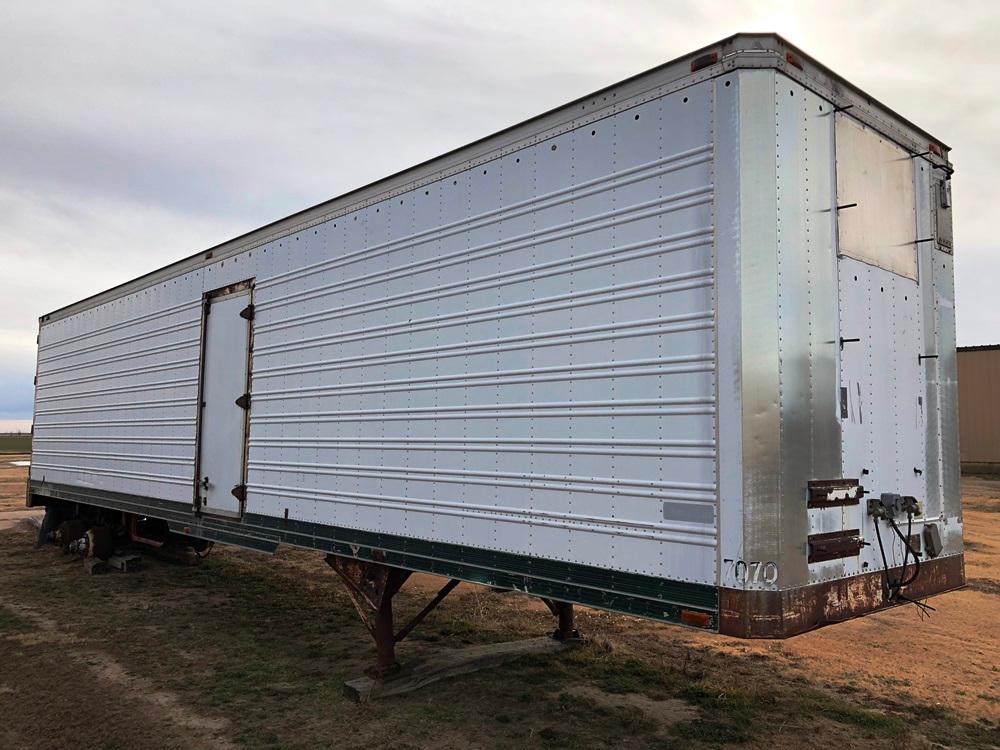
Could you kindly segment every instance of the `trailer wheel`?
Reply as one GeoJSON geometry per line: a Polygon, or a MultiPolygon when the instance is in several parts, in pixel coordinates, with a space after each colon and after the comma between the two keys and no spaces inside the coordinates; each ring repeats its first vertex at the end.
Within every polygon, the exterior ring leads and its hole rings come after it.
{"type": "Polygon", "coordinates": [[[114,535],[111,528],[104,526],[97,526],[92,528],[87,532],[88,544],[88,556],[95,557],[106,562],[114,553],[114,535]]]}
{"type": "Polygon", "coordinates": [[[79,519],[73,518],[61,522],[56,532],[56,538],[57,542],[64,552],[69,552],[69,547],[71,543],[85,536],[86,532],[86,525],[79,519]]]}

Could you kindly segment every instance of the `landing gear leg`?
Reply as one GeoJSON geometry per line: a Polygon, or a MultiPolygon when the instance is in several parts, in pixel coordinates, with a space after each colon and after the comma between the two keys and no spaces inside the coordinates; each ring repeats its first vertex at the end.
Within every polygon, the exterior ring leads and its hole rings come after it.
{"type": "Polygon", "coordinates": [[[376,665],[366,671],[370,677],[380,680],[385,680],[399,673],[401,668],[395,654],[395,645],[401,641],[459,584],[459,580],[450,580],[426,606],[400,631],[395,632],[392,603],[395,595],[410,576],[411,572],[375,561],[365,561],[334,555],[327,555],[326,561],[341,578],[356,609],[375,642],[376,650],[376,665]]]}
{"type": "Polygon", "coordinates": [[[573,603],[567,602],[555,601],[547,599],[543,599],[543,601],[557,619],[557,627],[552,636],[555,640],[563,641],[579,639],[581,637],[579,631],[575,628],[573,603]]]}

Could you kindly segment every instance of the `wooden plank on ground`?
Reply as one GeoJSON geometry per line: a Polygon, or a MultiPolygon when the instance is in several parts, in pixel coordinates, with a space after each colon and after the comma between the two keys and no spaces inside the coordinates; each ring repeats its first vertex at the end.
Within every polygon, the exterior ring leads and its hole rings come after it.
{"type": "Polygon", "coordinates": [[[497,666],[524,656],[552,653],[570,646],[579,641],[560,641],[547,636],[537,638],[494,644],[479,645],[451,651],[443,651],[425,659],[405,666],[401,672],[384,681],[364,676],[347,681],[344,685],[344,695],[358,702],[363,702],[410,692],[440,680],[497,666]]]}

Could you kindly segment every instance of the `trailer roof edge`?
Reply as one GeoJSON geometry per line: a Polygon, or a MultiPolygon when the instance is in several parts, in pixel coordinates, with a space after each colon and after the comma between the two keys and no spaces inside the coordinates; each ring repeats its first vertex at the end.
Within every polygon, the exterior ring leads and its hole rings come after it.
{"type": "Polygon", "coordinates": [[[491,160],[497,155],[557,135],[567,123],[587,116],[596,119],[634,105],[643,92],[669,86],[680,88],[739,69],[773,68],[812,89],[913,153],[952,171],[947,156],[950,147],[774,33],[738,33],[688,53],[471,142],[377,180],[278,219],[132,279],[42,315],[38,325],[57,321],[122,297],[151,285],[199,268],[294,233],[441,177],[457,166],[491,160]],[[629,93],[608,105],[603,104],[605,94],[629,93]],[[936,146],[942,150],[940,155],[923,150],[936,146]],[[701,59],[710,61],[703,67],[694,67],[701,59]]]}
{"type": "Polygon", "coordinates": [[[990,345],[982,345],[960,346],[956,348],[957,352],[993,351],[1000,350],[1000,344],[994,344],[990,345]]]}

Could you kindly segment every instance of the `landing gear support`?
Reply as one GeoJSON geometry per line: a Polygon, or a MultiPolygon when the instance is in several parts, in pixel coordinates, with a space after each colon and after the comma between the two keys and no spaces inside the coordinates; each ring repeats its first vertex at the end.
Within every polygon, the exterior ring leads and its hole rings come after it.
{"type": "Polygon", "coordinates": [[[459,580],[450,580],[426,606],[401,630],[395,631],[392,606],[393,598],[410,576],[411,572],[376,561],[365,561],[330,554],[326,556],[326,561],[342,580],[353,603],[376,644],[376,664],[365,672],[377,680],[386,680],[399,673],[401,668],[395,654],[395,645],[401,641],[458,585],[459,580]]]}
{"type": "Polygon", "coordinates": [[[552,637],[559,641],[575,640],[580,638],[580,632],[575,628],[573,604],[568,602],[555,601],[543,598],[542,600],[557,619],[558,624],[556,630],[552,633],[552,637]]]}
{"type": "Polygon", "coordinates": [[[497,666],[523,656],[553,653],[581,642],[574,624],[572,603],[543,599],[558,621],[558,626],[553,635],[513,642],[481,644],[424,657],[420,661],[401,666],[396,658],[395,647],[402,640],[460,584],[456,579],[449,580],[418,614],[399,630],[395,631],[392,603],[395,595],[411,575],[409,571],[387,565],[377,552],[370,561],[332,554],[326,555],[326,562],[340,577],[362,621],[376,644],[376,663],[361,676],[344,682],[344,695],[358,702],[407,693],[443,679],[497,666]]]}

